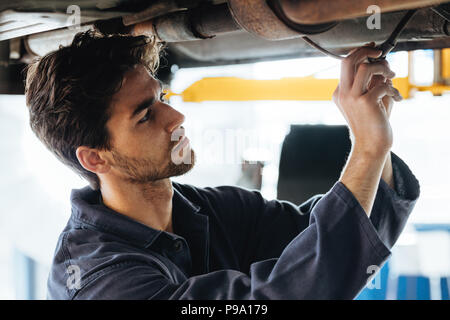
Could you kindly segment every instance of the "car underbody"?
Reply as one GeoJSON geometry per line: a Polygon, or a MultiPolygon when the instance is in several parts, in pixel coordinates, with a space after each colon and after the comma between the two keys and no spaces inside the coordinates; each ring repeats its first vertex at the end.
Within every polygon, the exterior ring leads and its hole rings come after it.
{"type": "MultiPolygon", "coordinates": [[[[166,68],[175,64],[181,68],[188,67],[222,65],[323,55],[320,51],[303,41],[306,36],[316,44],[335,54],[345,54],[356,47],[372,41],[379,45],[388,38],[408,10],[415,10],[414,15],[399,35],[392,51],[450,48],[450,1],[422,0],[406,0],[402,1],[388,0],[337,0],[333,1],[321,0],[158,0],[151,1],[141,0],[45,0],[41,1],[19,0],[0,4],[0,65],[6,75],[15,73],[14,65],[25,64],[34,58],[69,43],[76,33],[91,28],[96,28],[105,33],[122,33],[154,35],[166,43],[166,68]]],[[[161,71],[161,77],[170,72],[170,68],[161,71]]]]}

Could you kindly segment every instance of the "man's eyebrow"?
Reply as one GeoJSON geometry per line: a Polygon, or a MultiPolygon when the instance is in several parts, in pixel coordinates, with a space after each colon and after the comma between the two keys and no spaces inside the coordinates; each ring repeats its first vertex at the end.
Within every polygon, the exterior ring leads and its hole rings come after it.
{"type": "MultiPolygon", "coordinates": [[[[143,110],[154,104],[156,100],[156,99],[155,95],[154,97],[145,100],[138,105],[134,110],[131,116],[130,115],[130,119],[132,119],[137,115],[143,110]]],[[[158,81],[158,92],[161,92],[163,86],[161,81],[159,79],[158,81]]]]}

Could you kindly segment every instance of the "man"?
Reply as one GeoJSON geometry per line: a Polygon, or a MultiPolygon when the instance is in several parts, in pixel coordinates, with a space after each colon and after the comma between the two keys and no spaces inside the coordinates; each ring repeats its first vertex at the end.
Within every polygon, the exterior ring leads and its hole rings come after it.
{"type": "Polygon", "coordinates": [[[393,101],[402,99],[390,80],[395,76],[386,62],[367,63],[367,57],[377,57],[380,53],[371,44],[352,51],[342,64],[341,80],[333,98],[347,121],[352,133],[353,148],[340,179],[327,194],[315,197],[298,207],[286,201],[267,201],[257,192],[235,187],[198,188],[173,182],[169,178],[188,172],[194,165],[195,157],[183,132],[184,116],[163,100],[160,82],[154,78],[160,47],[153,39],[142,36],[106,36],[88,32],[78,34],[71,45],[46,55],[28,68],[26,94],[31,127],[44,144],[63,162],[89,181],[90,186],[71,192],[72,214],[58,241],[48,283],[48,299],[352,299],[363,289],[376,266],[381,266],[390,255],[390,249],[398,238],[419,195],[419,184],[404,162],[390,152],[393,139],[389,118],[393,101]],[[300,217],[310,213],[310,225],[302,231],[300,217]]]}

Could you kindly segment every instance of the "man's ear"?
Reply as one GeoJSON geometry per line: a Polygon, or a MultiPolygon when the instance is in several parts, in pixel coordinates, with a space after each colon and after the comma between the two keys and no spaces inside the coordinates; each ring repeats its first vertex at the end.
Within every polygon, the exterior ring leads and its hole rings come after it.
{"type": "Polygon", "coordinates": [[[79,161],[83,168],[94,173],[100,174],[108,172],[110,170],[110,166],[108,162],[100,156],[100,153],[98,149],[91,148],[84,146],[79,146],[76,151],[76,155],[79,161]]]}

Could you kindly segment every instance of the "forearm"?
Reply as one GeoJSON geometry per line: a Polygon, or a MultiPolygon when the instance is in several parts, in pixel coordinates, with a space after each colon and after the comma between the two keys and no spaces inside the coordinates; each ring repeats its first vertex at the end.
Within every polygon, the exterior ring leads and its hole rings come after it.
{"type": "MultiPolygon", "coordinates": [[[[340,180],[353,194],[367,215],[369,216],[372,209],[379,183],[387,157],[386,153],[382,153],[379,155],[375,155],[364,152],[355,146],[352,151],[345,167],[341,175],[340,180]]],[[[387,173],[390,170],[386,169],[387,173]]]]}
{"type": "Polygon", "coordinates": [[[393,141],[393,135],[389,120],[394,100],[399,102],[402,98],[400,94],[392,85],[392,80],[395,76],[385,60],[371,63],[369,58],[378,57],[382,52],[374,48],[374,42],[352,52],[343,60],[341,67],[341,80],[333,95],[333,99],[345,118],[354,137],[354,146],[348,162],[341,176],[340,180],[354,195],[368,216],[371,212],[378,187],[382,177],[390,187],[394,186],[392,166],[390,152],[393,141]]]}

